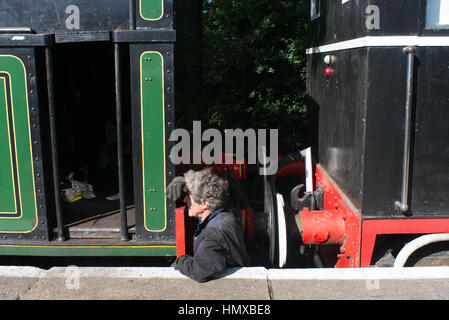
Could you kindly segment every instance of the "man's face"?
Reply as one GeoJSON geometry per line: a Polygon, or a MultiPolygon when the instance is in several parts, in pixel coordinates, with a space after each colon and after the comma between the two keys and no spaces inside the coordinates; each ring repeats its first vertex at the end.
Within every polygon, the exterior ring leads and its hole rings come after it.
{"type": "Polygon", "coordinates": [[[196,202],[195,201],[192,196],[190,191],[188,192],[184,199],[184,201],[187,205],[188,209],[188,213],[190,217],[196,218],[202,220],[206,217],[204,217],[207,206],[208,205],[204,202],[200,204],[196,202]]]}

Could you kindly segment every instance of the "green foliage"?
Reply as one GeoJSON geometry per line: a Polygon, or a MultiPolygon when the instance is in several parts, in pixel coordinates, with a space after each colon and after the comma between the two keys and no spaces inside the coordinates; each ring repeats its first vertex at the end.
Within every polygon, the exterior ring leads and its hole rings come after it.
{"type": "Polygon", "coordinates": [[[203,66],[203,103],[208,109],[208,126],[222,129],[229,128],[268,128],[279,128],[279,152],[289,152],[303,142],[306,117],[305,96],[305,78],[306,72],[305,51],[307,43],[308,15],[307,1],[303,0],[211,0],[204,3],[203,66]]]}

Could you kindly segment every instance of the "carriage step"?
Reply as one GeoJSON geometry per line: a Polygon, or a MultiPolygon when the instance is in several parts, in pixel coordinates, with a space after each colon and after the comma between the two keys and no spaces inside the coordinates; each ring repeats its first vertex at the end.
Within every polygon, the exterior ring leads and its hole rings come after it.
{"type": "MultiPolygon", "coordinates": [[[[68,230],[68,238],[73,239],[121,239],[121,233],[120,228],[106,228],[84,227],[69,227],[68,230]]],[[[133,228],[128,228],[128,233],[132,238],[135,233],[135,227],[131,227],[133,228]]]]}

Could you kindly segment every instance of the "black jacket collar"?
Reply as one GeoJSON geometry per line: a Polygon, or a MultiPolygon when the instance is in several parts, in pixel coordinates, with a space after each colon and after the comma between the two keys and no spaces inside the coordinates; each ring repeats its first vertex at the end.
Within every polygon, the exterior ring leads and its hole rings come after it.
{"type": "Polygon", "coordinates": [[[206,227],[206,225],[220,213],[226,210],[225,209],[224,207],[219,207],[210,213],[204,220],[199,223],[196,231],[195,234],[196,235],[202,230],[206,227]]]}

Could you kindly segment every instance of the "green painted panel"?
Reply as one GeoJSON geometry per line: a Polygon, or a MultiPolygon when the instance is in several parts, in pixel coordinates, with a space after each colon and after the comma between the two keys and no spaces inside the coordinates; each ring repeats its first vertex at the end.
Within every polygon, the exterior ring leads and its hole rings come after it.
{"type": "Polygon", "coordinates": [[[12,166],[12,155],[10,131],[10,126],[8,118],[9,113],[8,109],[6,85],[6,78],[0,76],[0,213],[3,214],[9,213],[16,214],[15,191],[14,174],[12,166]]]}
{"type": "Polygon", "coordinates": [[[158,20],[162,18],[164,10],[163,4],[164,0],[141,0],[139,1],[140,5],[140,14],[143,19],[148,20],[158,20]]]}
{"type": "MultiPolygon", "coordinates": [[[[4,81],[0,85],[0,107],[3,113],[3,119],[0,114],[0,128],[8,127],[9,133],[2,132],[3,140],[1,140],[0,152],[8,152],[9,146],[14,145],[14,151],[9,153],[10,157],[10,164],[6,169],[2,170],[2,175],[7,175],[9,180],[11,173],[16,176],[17,181],[17,185],[14,189],[17,206],[15,210],[17,214],[0,214],[0,232],[11,233],[25,233],[30,232],[36,227],[37,223],[36,194],[35,194],[33,161],[31,147],[31,139],[29,123],[29,109],[28,102],[25,66],[19,58],[9,55],[0,55],[0,76],[4,81]],[[12,113],[10,122],[8,124],[7,117],[7,113],[12,113]],[[9,141],[8,147],[5,138],[5,134],[8,135],[9,141]],[[9,95],[10,98],[6,100],[7,107],[5,107],[5,97],[9,95]]],[[[10,194],[4,198],[2,194],[0,200],[9,198],[10,194]]],[[[7,208],[1,207],[3,213],[7,208]]],[[[5,162],[8,156],[2,157],[5,162]]]]}
{"type": "Polygon", "coordinates": [[[79,246],[55,245],[51,246],[37,245],[0,245],[0,255],[38,256],[130,256],[176,256],[176,246],[79,246]]]}
{"type": "Polygon", "coordinates": [[[166,209],[164,192],[166,183],[165,178],[165,130],[164,125],[165,121],[164,116],[164,62],[163,57],[159,52],[151,51],[147,51],[142,54],[140,59],[141,81],[141,116],[142,162],[143,198],[143,207],[145,224],[145,228],[149,231],[160,232],[165,230],[166,226],[166,209]]]}

